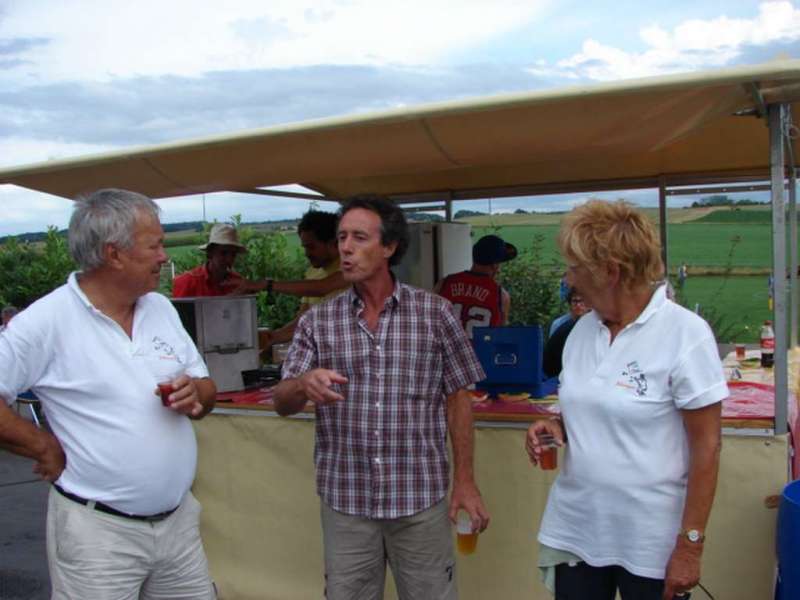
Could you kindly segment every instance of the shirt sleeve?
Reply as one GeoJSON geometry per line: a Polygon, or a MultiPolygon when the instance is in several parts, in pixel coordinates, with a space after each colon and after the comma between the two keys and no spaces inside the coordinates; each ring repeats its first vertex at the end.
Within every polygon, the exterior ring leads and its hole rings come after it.
{"type": "Polygon", "coordinates": [[[313,334],[313,315],[316,309],[312,308],[301,316],[296,327],[292,342],[282,367],[282,379],[293,379],[316,367],[318,363],[317,352],[313,334]]]}
{"type": "Polygon", "coordinates": [[[721,362],[719,358],[716,344],[713,337],[710,333],[693,346],[682,356],[680,361],[671,373],[670,380],[675,405],[680,409],[698,409],[724,400],[729,394],[721,362]]]}
{"type": "Polygon", "coordinates": [[[18,314],[0,336],[0,396],[9,405],[14,402],[19,394],[33,387],[42,378],[50,361],[52,344],[47,338],[46,315],[40,315],[41,311],[35,305],[18,314]]]}
{"type": "Polygon", "coordinates": [[[440,338],[442,343],[443,359],[443,389],[446,397],[458,390],[483,380],[486,376],[462,325],[453,312],[452,306],[449,302],[441,301],[441,322],[440,338]]]}

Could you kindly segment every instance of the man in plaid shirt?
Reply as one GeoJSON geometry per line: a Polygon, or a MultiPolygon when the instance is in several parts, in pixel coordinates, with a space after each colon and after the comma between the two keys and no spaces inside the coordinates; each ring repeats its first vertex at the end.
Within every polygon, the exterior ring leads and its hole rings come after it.
{"type": "Polygon", "coordinates": [[[301,318],[274,397],[277,413],[288,416],[301,410],[308,399],[316,405],[315,461],[325,552],[326,597],[330,600],[382,599],[387,559],[392,568],[400,600],[452,600],[457,598],[451,528],[459,509],[469,513],[474,530],[484,531],[490,519],[473,476],[473,420],[467,387],[486,377],[449,302],[434,294],[399,283],[389,268],[399,263],[408,245],[408,230],[402,211],[391,202],[375,197],[356,197],[343,206],[338,231],[338,242],[343,278],[353,286],[345,293],[312,309],[301,318]],[[449,430],[453,449],[454,469],[453,489],[448,506],[446,497],[449,483],[446,438],[449,430]]]}

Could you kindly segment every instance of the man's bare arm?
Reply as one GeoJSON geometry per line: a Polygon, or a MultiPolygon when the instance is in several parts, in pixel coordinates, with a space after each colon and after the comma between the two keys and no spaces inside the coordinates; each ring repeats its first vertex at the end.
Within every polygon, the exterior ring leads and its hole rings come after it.
{"type": "Polygon", "coordinates": [[[47,481],[56,481],[66,465],[66,458],[59,442],[52,434],[37,427],[30,422],[20,417],[11,410],[3,398],[0,398],[0,446],[16,454],[34,459],[37,463],[33,470],[47,481]]]}
{"type": "Polygon", "coordinates": [[[276,411],[280,416],[288,416],[300,412],[309,400],[318,406],[344,400],[344,396],[332,389],[333,384],[347,384],[347,378],[332,370],[318,368],[307,372],[296,378],[284,379],[276,386],[273,398],[276,411]]]}
{"type": "Polygon", "coordinates": [[[466,389],[461,389],[448,396],[448,427],[452,444],[454,468],[453,489],[450,504],[449,517],[454,523],[459,508],[469,513],[475,530],[483,531],[489,524],[489,514],[485,507],[474,478],[473,463],[474,441],[474,428],[471,397],[466,389]]]}
{"type": "Polygon", "coordinates": [[[349,284],[343,279],[342,272],[338,271],[322,279],[294,280],[279,281],[269,278],[257,281],[243,281],[233,293],[250,293],[270,289],[274,293],[279,293],[297,296],[320,297],[335,291],[346,288],[349,284]]]}

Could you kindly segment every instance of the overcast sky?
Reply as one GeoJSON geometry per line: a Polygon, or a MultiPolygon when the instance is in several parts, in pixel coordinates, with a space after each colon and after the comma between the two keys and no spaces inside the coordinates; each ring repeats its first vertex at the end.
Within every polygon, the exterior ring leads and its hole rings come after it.
{"type": "MultiPolygon", "coordinates": [[[[9,166],[289,122],[457,98],[761,62],[780,57],[800,58],[800,0],[761,2],[742,0],[623,0],[593,2],[561,0],[408,0],[401,2],[377,0],[137,0],[0,0],[0,166],[9,166]]],[[[71,203],[55,197],[11,186],[0,186],[0,235],[43,230],[47,225],[66,226],[71,203]]],[[[308,207],[304,201],[275,202],[241,194],[206,195],[206,218],[223,220],[240,213],[246,221],[297,216],[308,207]]],[[[164,222],[202,219],[202,198],[160,200],[164,222]]],[[[537,207],[566,208],[584,197],[576,194],[537,200],[537,207]]],[[[652,191],[617,193],[640,203],[653,203],[657,199],[652,191]]],[[[524,204],[519,200],[493,200],[493,211],[511,210],[524,204]]],[[[459,205],[486,211],[487,201],[459,205]]]]}

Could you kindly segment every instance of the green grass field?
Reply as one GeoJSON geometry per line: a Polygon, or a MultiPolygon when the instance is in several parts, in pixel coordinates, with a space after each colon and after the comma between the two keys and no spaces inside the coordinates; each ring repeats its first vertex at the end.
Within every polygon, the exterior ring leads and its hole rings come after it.
{"type": "MultiPolygon", "coordinates": [[[[695,223],[671,224],[668,229],[672,275],[681,262],[687,262],[690,276],[685,285],[683,302],[692,309],[699,303],[702,309],[710,307],[720,316],[719,329],[740,330],[739,340],[719,340],[732,341],[757,342],[761,324],[772,317],[767,305],[767,273],[771,266],[771,229],[767,224],[701,224],[695,223]],[[699,275],[709,270],[721,272],[729,262],[728,253],[733,252],[730,262],[736,274],[728,277],[699,275]],[[746,275],[738,274],[754,271],[760,275],[746,275]]],[[[496,233],[520,248],[529,246],[534,235],[542,235],[544,239],[544,261],[561,260],[556,248],[557,224],[545,225],[507,225],[500,228],[474,228],[475,239],[488,233],[496,233]]]]}
{"type": "MultiPolygon", "coordinates": [[[[760,271],[771,268],[771,227],[765,224],[699,223],[695,221],[681,224],[671,224],[668,228],[669,260],[673,270],[682,262],[686,262],[690,269],[695,268],[724,269],[728,264],[730,254],[731,267],[760,271]]],[[[536,234],[544,237],[544,258],[561,260],[556,247],[558,224],[546,225],[506,225],[498,228],[473,227],[475,240],[489,233],[495,233],[521,248],[528,247],[536,234]]]]}
{"type": "Polygon", "coordinates": [[[766,319],[773,319],[768,307],[768,280],[766,276],[734,276],[727,278],[715,276],[690,277],[686,281],[682,295],[682,300],[685,306],[693,310],[698,303],[701,310],[711,306],[715,312],[722,317],[722,328],[729,325],[742,332],[734,339],[720,339],[719,342],[755,342],[759,341],[760,327],[766,319]]]}
{"type": "Polygon", "coordinates": [[[197,248],[197,245],[191,244],[193,245],[172,246],[164,248],[166,252],[169,257],[174,260],[178,257],[191,252],[197,248]]]}

